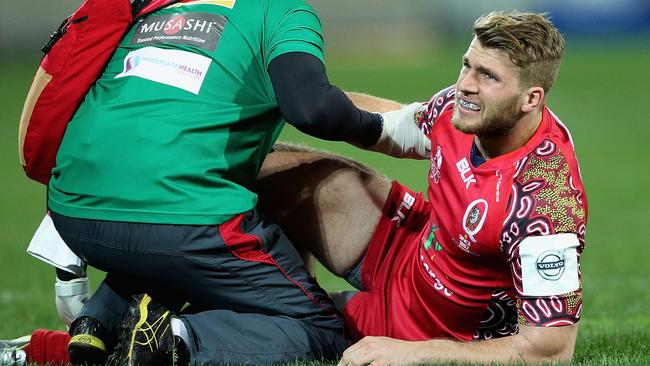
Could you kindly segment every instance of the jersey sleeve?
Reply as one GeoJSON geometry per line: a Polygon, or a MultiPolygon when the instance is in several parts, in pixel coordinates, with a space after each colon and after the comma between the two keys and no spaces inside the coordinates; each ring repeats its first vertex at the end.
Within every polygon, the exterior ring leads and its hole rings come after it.
{"type": "Polygon", "coordinates": [[[322,34],[322,27],[317,14],[313,8],[302,0],[290,0],[288,1],[271,1],[266,20],[265,39],[265,50],[266,68],[268,69],[269,63],[276,57],[282,54],[290,52],[303,52],[311,54],[323,61],[323,52],[324,42],[322,34]]]}
{"type": "Polygon", "coordinates": [[[581,184],[576,184],[569,164],[557,146],[551,140],[545,140],[536,150],[518,163],[508,204],[508,213],[501,236],[501,246],[510,266],[515,289],[519,324],[546,327],[570,325],[579,321],[582,309],[582,296],[580,258],[585,243],[586,213],[586,198],[581,184]]]}
{"type": "Polygon", "coordinates": [[[452,108],[454,104],[456,91],[455,86],[449,86],[434,95],[427,104],[427,107],[424,113],[419,116],[417,122],[418,127],[428,136],[429,136],[434,122],[442,113],[452,108]]]}

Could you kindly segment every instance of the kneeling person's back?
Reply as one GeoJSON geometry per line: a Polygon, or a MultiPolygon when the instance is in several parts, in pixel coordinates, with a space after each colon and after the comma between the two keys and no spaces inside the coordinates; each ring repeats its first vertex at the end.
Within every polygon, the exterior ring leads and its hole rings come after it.
{"type": "Polygon", "coordinates": [[[258,197],[246,188],[253,180],[283,125],[267,69],[271,59],[288,52],[305,52],[322,60],[322,38],[319,20],[312,9],[302,1],[231,1],[220,2],[184,2],[169,6],[142,19],[130,30],[70,123],[60,149],[50,185],[49,205],[55,211],[68,216],[116,221],[209,225],[221,223],[238,213],[253,209],[258,197]]]}

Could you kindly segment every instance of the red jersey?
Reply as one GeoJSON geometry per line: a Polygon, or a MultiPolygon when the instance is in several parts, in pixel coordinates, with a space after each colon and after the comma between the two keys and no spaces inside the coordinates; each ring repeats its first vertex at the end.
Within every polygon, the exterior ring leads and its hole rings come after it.
{"type": "MultiPolygon", "coordinates": [[[[418,227],[419,234],[410,236],[417,244],[391,243],[400,247],[389,264],[385,260],[381,265],[390,271],[366,293],[352,298],[345,314],[360,318],[351,320],[353,336],[380,335],[412,340],[442,337],[470,340],[474,338],[488,338],[516,333],[517,325],[504,322],[499,329],[484,330],[494,318],[503,319],[508,307],[516,308],[519,324],[539,326],[559,326],[573,324],[579,320],[582,306],[579,260],[583,248],[587,213],[587,202],[569,132],[548,108],[544,108],[541,124],[527,143],[514,151],[484,162],[477,167],[472,162],[475,137],[456,130],[451,123],[455,93],[454,87],[443,90],[433,97],[418,124],[430,138],[432,150],[428,195],[428,222],[418,227]],[[375,317],[362,319],[364,310],[375,317]]],[[[402,213],[400,217],[408,222],[408,216],[402,213]]],[[[394,233],[385,237],[395,238],[394,233]]]]}

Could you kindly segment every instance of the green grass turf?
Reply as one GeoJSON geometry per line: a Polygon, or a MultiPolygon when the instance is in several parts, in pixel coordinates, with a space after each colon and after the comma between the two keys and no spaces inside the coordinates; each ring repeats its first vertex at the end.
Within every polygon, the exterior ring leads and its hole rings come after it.
{"type": "MultiPolygon", "coordinates": [[[[646,121],[650,80],[650,46],[646,44],[595,44],[591,47],[569,47],[559,78],[549,98],[549,104],[572,131],[589,199],[589,218],[586,250],[582,258],[584,293],[584,310],[574,362],[583,365],[627,365],[650,364],[650,272],[646,263],[650,258],[650,247],[645,231],[650,215],[649,201],[646,194],[650,185],[648,144],[650,128],[646,121]]],[[[2,173],[0,187],[0,339],[27,334],[37,327],[62,328],[54,307],[52,286],[55,275],[51,269],[25,254],[26,245],[42,217],[44,204],[44,187],[26,179],[18,162],[16,131],[22,103],[36,65],[35,59],[11,60],[5,54],[0,60],[0,166],[2,173]]],[[[454,82],[462,49],[445,49],[406,56],[402,59],[386,59],[379,55],[328,55],[328,66],[331,81],[345,89],[361,91],[393,98],[404,102],[427,99],[432,93],[454,82]]],[[[425,190],[427,162],[404,162],[359,151],[344,144],[316,141],[287,128],[282,139],[306,143],[357,158],[417,190],[425,190]]],[[[328,290],[347,288],[346,284],[319,270],[319,279],[328,290]]],[[[95,285],[101,280],[101,274],[93,271],[92,280],[95,285]]]]}

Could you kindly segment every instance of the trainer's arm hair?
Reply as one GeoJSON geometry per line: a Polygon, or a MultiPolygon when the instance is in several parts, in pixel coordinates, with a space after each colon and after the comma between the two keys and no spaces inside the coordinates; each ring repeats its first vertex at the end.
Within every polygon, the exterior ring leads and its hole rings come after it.
{"type": "Polygon", "coordinates": [[[373,96],[368,94],[357,92],[346,91],[345,93],[347,96],[353,103],[356,107],[362,109],[379,113],[383,113],[395,110],[401,109],[404,105],[398,102],[391,100],[379,97],[373,96]]]}
{"type": "Polygon", "coordinates": [[[490,340],[471,342],[462,342],[450,340],[436,339],[425,341],[404,341],[383,337],[367,337],[352,346],[345,351],[339,365],[354,365],[375,364],[379,365],[402,364],[429,364],[455,362],[464,363],[464,362],[485,364],[498,363],[518,363],[535,364],[553,362],[570,362],[573,355],[577,334],[578,324],[568,326],[558,327],[537,327],[520,325],[520,329],[517,335],[490,340]]]}

